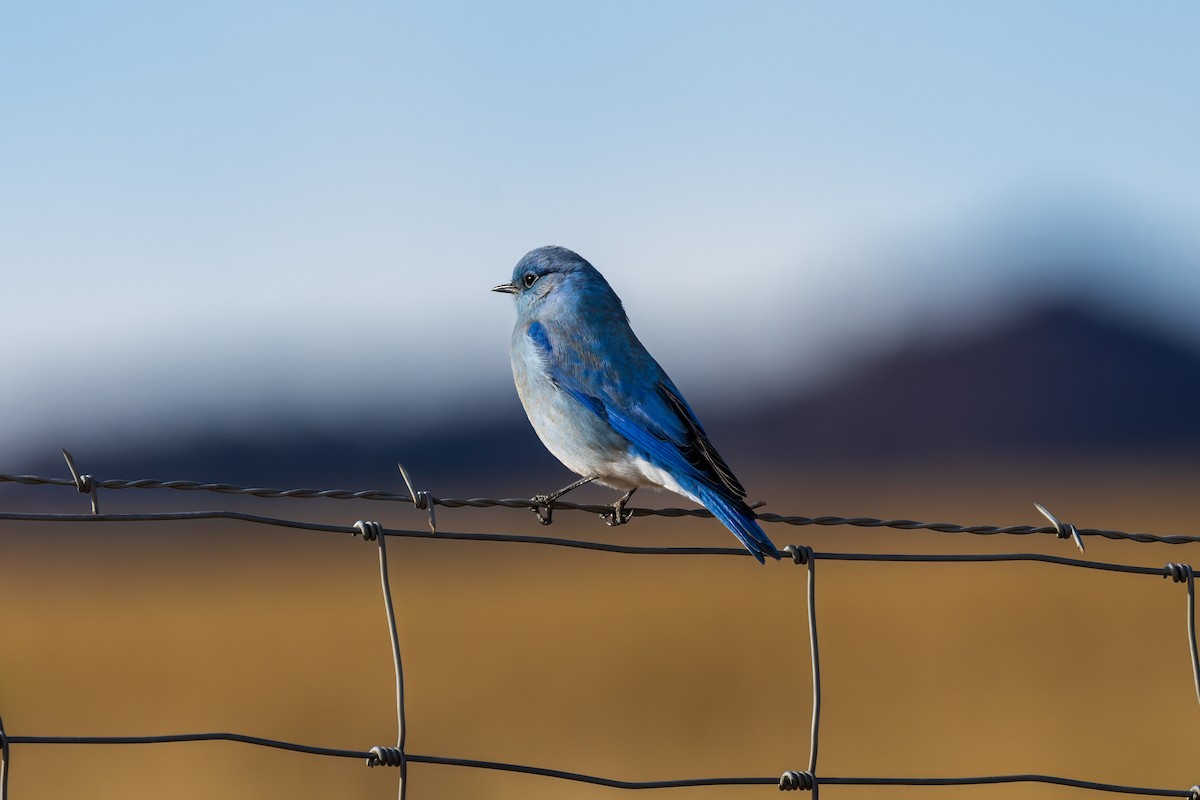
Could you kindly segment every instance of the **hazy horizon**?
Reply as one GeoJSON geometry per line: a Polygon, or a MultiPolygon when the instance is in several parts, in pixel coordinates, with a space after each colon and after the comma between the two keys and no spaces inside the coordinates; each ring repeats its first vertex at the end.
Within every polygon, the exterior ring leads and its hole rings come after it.
{"type": "Polygon", "coordinates": [[[33,6],[5,9],[0,82],[11,111],[1,131],[0,240],[7,297],[0,439],[11,453],[36,441],[72,443],[168,435],[186,425],[237,432],[274,424],[337,430],[344,414],[423,429],[513,398],[506,351],[513,313],[505,299],[488,293],[526,250],[550,242],[572,247],[594,263],[621,294],[637,333],[689,395],[710,407],[737,403],[740,392],[809,385],[908,336],[951,338],[1045,295],[1089,299],[1200,341],[1200,244],[1197,240],[1200,104],[1194,103],[1193,5],[1150,14],[1118,4],[1021,4],[982,10],[932,3],[830,7],[766,4],[750,12],[719,4],[571,8],[539,3],[422,8],[407,5],[215,4],[186,9],[131,2],[101,8],[69,3],[52,14],[33,6]]]}

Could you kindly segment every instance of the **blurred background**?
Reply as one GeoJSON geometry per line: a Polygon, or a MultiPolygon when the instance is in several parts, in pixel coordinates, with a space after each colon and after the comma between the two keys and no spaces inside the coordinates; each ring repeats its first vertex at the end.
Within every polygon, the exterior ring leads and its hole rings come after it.
{"type": "MultiPolygon", "coordinates": [[[[1200,148],[1194,4],[1056,3],[505,3],[9,3],[0,10],[0,277],[6,345],[0,351],[0,473],[67,476],[57,449],[67,447],[94,476],[401,490],[397,460],[434,496],[533,496],[572,480],[537,441],[518,403],[507,364],[512,302],[489,291],[536,245],[567,245],[593,262],[623,299],[635,330],[684,392],[744,484],[774,512],[1038,525],[1034,500],[1082,527],[1195,534],[1200,472],[1200,148]]],[[[411,752],[513,761],[632,779],[773,774],[806,766],[809,697],[801,570],[734,559],[652,559],[407,539],[395,545],[393,577],[409,679],[411,752]]],[[[0,535],[5,620],[0,645],[0,706],[9,734],[104,735],[223,730],[364,750],[394,739],[389,658],[372,548],[334,536],[271,532],[234,524],[62,525],[4,523],[0,535]]],[[[1196,783],[1195,709],[1179,586],[1139,576],[1078,575],[1042,565],[826,565],[819,589],[826,688],[820,774],[902,776],[1034,772],[1173,789],[1196,783]]],[[[223,743],[131,748],[14,746],[13,797],[390,797],[395,772],[223,743]]],[[[422,527],[423,514],[398,505],[108,491],[100,497],[106,512],[229,507],[296,518],[422,527]]],[[[728,545],[730,536],[713,521],[644,521],[615,532],[588,515],[564,513],[545,531],[524,511],[439,511],[445,530],[501,530],[637,542],[728,545]]],[[[772,526],[772,538],[828,550],[1072,553],[1061,542],[772,526]]],[[[621,792],[531,778],[414,765],[409,797],[611,797],[621,792]]],[[[0,484],[0,510],[86,512],[87,500],[66,489],[0,484]]],[[[1088,557],[1160,567],[1199,547],[1089,542],[1088,557]]],[[[663,790],[666,799],[767,795],[766,788],[663,790]]],[[[828,788],[837,797],[917,797],[915,790],[828,788]]],[[[1075,796],[1080,790],[1021,787],[1027,797],[1075,796]]],[[[929,793],[998,798],[1003,787],[929,793]]],[[[679,498],[641,494],[638,503],[674,506],[679,498]]],[[[612,494],[588,487],[577,498],[606,502],[612,494]]]]}

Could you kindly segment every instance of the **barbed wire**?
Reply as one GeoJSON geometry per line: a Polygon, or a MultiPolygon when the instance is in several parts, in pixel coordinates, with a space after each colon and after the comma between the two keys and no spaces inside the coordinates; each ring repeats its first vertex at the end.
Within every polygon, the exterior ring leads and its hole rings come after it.
{"type": "MultiPolygon", "coordinates": [[[[605,516],[611,514],[613,506],[554,500],[549,506],[530,498],[471,498],[437,497],[428,492],[412,490],[406,470],[398,465],[410,490],[408,494],[381,490],[245,487],[233,484],[176,480],[140,479],[133,480],[117,479],[96,480],[90,475],[77,473],[69,457],[73,478],[56,478],[31,475],[0,474],[0,483],[75,487],[78,491],[92,496],[94,513],[98,513],[97,490],[156,489],[247,496],[269,499],[313,499],[358,500],[411,503],[418,509],[430,511],[437,506],[448,508],[520,508],[532,510],[549,507],[555,510],[581,511],[605,516]]],[[[866,517],[784,515],[771,512],[756,512],[756,518],[761,522],[794,526],[840,526],[918,530],[955,534],[990,535],[1053,535],[1063,539],[1085,536],[1145,543],[1180,544],[1200,543],[1200,535],[1165,535],[1107,529],[1083,528],[1061,523],[1046,526],[1018,525],[1001,526],[981,524],[967,525],[945,522],[926,522],[907,519],[885,519],[866,517]]],[[[653,516],[671,518],[687,517],[712,518],[712,513],[702,508],[637,508],[624,509],[635,517],[653,516]]],[[[1040,512],[1056,520],[1039,504],[1035,504],[1040,512]]],[[[431,515],[431,527],[437,528],[431,515]]]]}
{"type": "MultiPolygon", "coordinates": [[[[1185,790],[1103,783],[1041,774],[1017,774],[968,777],[840,777],[817,774],[822,690],[816,612],[816,560],[906,563],[966,563],[1031,562],[1102,571],[1157,576],[1186,584],[1187,637],[1194,685],[1200,703],[1200,656],[1196,644],[1194,575],[1191,565],[1173,562],[1159,568],[1034,553],[965,554],[909,554],[822,552],[799,544],[783,548],[793,564],[806,566],[807,585],[806,600],[813,694],[808,767],[805,771],[787,770],[779,777],[727,777],[632,781],[527,765],[407,753],[402,657],[387,564],[386,540],[390,537],[451,541],[523,543],[626,554],[747,556],[745,549],[726,547],[640,546],[522,534],[437,531],[432,512],[434,505],[540,508],[534,500],[476,498],[469,501],[436,498],[414,490],[406,470],[401,469],[410,497],[375,491],[252,488],[181,481],[98,481],[78,471],[70,454],[63,451],[73,479],[0,475],[0,482],[71,486],[91,496],[93,514],[0,512],[0,520],[69,523],[137,523],[222,519],[315,532],[349,533],[377,543],[382,591],[393,656],[397,713],[397,746],[375,746],[367,750],[321,747],[235,733],[191,733],[148,736],[17,736],[7,734],[0,718],[0,800],[7,800],[12,744],[147,744],[206,741],[229,741],[322,756],[363,758],[369,766],[399,767],[398,798],[405,800],[408,782],[407,765],[418,763],[521,773],[622,789],[646,789],[728,785],[777,785],[780,790],[808,790],[816,797],[820,785],[913,786],[977,785],[1026,782],[1052,784],[1107,792],[1200,799],[1200,784],[1185,790]],[[169,488],[274,498],[317,497],[408,501],[430,511],[430,532],[384,528],[379,522],[359,520],[347,526],[227,511],[196,511],[131,514],[99,514],[98,488],[169,488]]],[[[1200,540],[1196,537],[1166,537],[1074,528],[1037,506],[1053,524],[1053,528],[968,526],[895,520],[787,517],[759,518],[791,524],[848,525],[970,533],[1054,533],[1061,538],[1073,538],[1082,551],[1078,534],[1175,544],[1200,540]]],[[[689,509],[636,509],[636,516],[707,516],[689,509]]],[[[553,507],[610,513],[611,507],[555,502],[553,507]]]]}

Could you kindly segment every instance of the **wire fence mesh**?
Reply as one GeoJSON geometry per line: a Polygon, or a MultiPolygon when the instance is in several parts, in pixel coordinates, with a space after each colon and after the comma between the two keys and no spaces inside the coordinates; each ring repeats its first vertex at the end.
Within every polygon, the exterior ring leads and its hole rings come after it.
{"type": "MultiPolygon", "coordinates": [[[[1185,586],[1186,638],[1196,698],[1200,703],[1200,654],[1196,642],[1194,573],[1189,563],[1171,562],[1160,568],[1037,553],[941,554],[828,552],[797,544],[782,548],[794,564],[805,568],[807,621],[812,680],[812,706],[809,758],[805,769],[785,769],[779,776],[713,777],[633,781],[523,764],[407,752],[403,662],[389,577],[386,544],[389,538],[516,543],[635,555],[750,556],[746,550],[731,547],[645,546],[524,534],[439,531],[434,508],[526,508],[540,512],[550,510],[535,500],[520,498],[439,498],[415,488],[405,468],[400,467],[408,494],[374,490],[318,489],[276,489],[190,481],[130,480],[98,480],[79,471],[71,454],[63,451],[72,478],[0,474],[0,483],[72,487],[91,498],[92,514],[0,512],[0,521],[75,523],[146,523],[162,521],[235,520],[256,525],[355,535],[378,547],[381,587],[393,658],[397,729],[396,746],[378,745],[369,749],[331,748],[228,732],[125,736],[20,735],[8,733],[0,716],[0,800],[7,800],[13,745],[124,745],[211,741],[228,741],[325,757],[363,759],[367,765],[398,768],[398,796],[404,800],[409,785],[408,766],[414,763],[527,774],[618,789],[653,789],[710,786],[773,785],[782,791],[807,790],[816,796],[821,786],[958,786],[1021,783],[1040,783],[1114,793],[1200,799],[1200,784],[1185,788],[1159,788],[1084,780],[1043,774],[1013,774],[958,777],[872,777],[825,775],[818,772],[822,688],[816,605],[816,566],[818,562],[945,563],[1037,562],[1070,568],[1168,578],[1185,586]],[[386,528],[376,521],[360,520],[349,526],[228,511],[100,514],[99,490],[163,489],[276,499],[313,498],[407,502],[429,513],[429,531],[386,528]]],[[[849,526],[992,536],[1045,534],[1071,541],[1083,553],[1083,536],[1146,543],[1181,544],[1200,542],[1200,535],[1164,535],[1084,528],[1061,522],[1039,504],[1036,508],[1052,522],[1049,526],[965,525],[856,517],[809,517],[759,513],[759,521],[794,526],[849,526]]],[[[626,509],[635,516],[712,516],[702,509],[626,509]]],[[[552,508],[606,514],[612,507],[555,501],[552,508]]]]}

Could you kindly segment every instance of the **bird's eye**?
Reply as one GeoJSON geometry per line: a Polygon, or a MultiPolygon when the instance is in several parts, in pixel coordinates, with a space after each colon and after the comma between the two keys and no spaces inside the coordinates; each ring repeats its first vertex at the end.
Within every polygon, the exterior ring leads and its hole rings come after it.
{"type": "Polygon", "coordinates": [[[536,275],[532,273],[525,274],[523,279],[524,285],[527,288],[531,287],[537,279],[536,275]]]}

